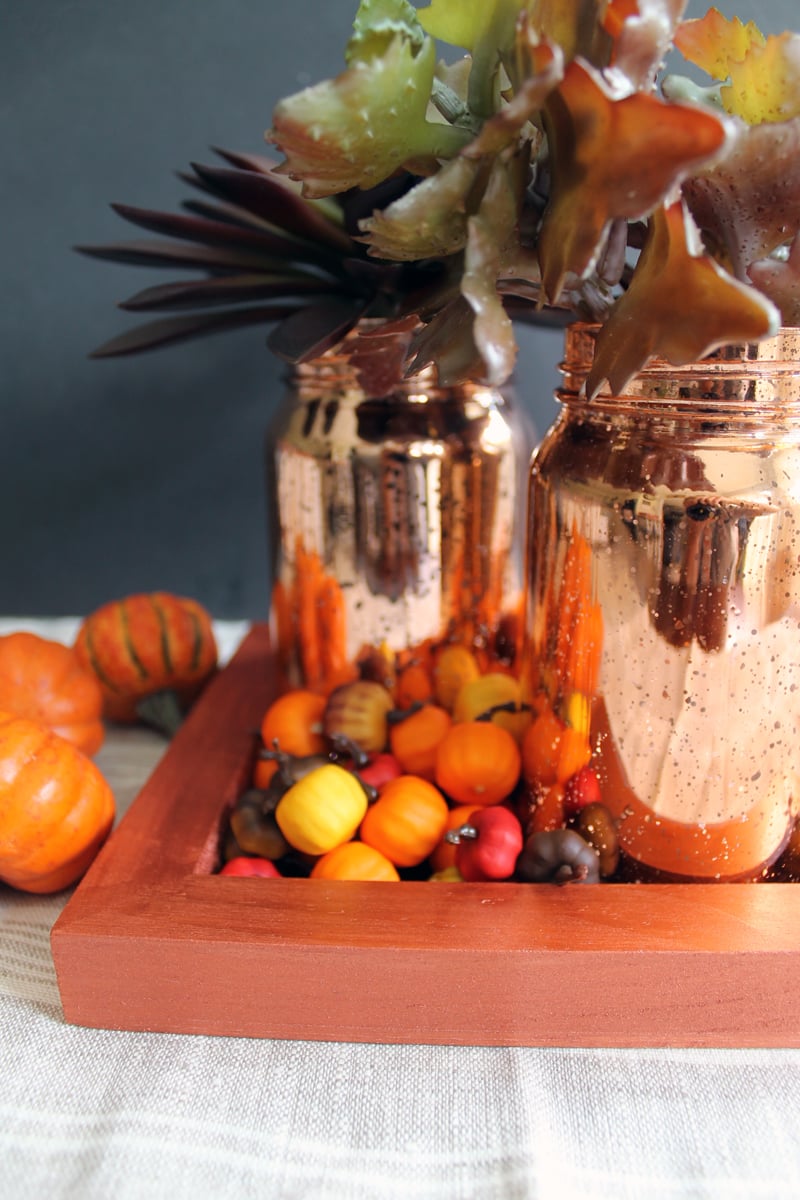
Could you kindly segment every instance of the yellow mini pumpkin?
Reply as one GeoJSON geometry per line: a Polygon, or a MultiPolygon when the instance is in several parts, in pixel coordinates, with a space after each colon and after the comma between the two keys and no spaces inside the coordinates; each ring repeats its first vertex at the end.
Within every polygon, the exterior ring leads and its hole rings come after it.
{"type": "Polygon", "coordinates": [[[315,769],[288,789],[280,799],[275,812],[276,821],[282,833],[291,846],[305,854],[319,856],[350,840],[357,830],[367,810],[367,796],[359,780],[350,772],[335,764],[326,764],[315,769]]]}

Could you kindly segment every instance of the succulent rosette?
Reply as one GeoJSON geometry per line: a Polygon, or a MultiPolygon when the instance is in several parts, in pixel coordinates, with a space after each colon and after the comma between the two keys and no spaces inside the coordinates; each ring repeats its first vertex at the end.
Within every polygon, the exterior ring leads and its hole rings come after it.
{"type": "Polygon", "coordinates": [[[407,0],[361,0],[339,74],[279,102],[266,137],[283,161],[227,153],[227,168],[196,167],[190,182],[215,198],[190,204],[192,215],[171,216],[120,207],[121,216],[184,243],[87,247],[88,252],[132,262],[175,265],[205,272],[205,280],[146,290],[122,306],[137,311],[193,310],[122,335],[97,353],[123,353],[237,324],[271,322],[270,347],[289,361],[303,361],[334,345],[366,317],[374,328],[405,332],[398,372],[434,364],[444,385],[468,378],[499,386],[514,370],[514,320],[565,323],[576,316],[602,324],[589,393],[608,383],[617,390],[656,353],[679,366],[729,342],[760,339],[800,319],[800,33],[764,37],[755,26],[711,10],[700,20],[684,20],[685,0],[437,0],[416,10],[407,0]],[[707,87],[664,71],[665,56],[675,49],[709,78],[707,87]]]}

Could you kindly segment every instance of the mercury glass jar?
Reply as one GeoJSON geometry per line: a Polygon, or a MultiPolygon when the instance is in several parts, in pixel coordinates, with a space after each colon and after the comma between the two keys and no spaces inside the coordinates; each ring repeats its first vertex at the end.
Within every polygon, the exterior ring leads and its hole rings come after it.
{"type": "Polygon", "coordinates": [[[506,393],[475,385],[439,388],[431,370],[383,387],[373,360],[366,375],[351,342],[295,370],[278,424],[269,434],[267,449],[268,498],[275,553],[271,618],[275,645],[291,682],[324,687],[351,673],[355,661],[377,648],[389,656],[450,636],[508,659],[515,653],[520,626],[524,490],[532,443],[528,424],[514,413],[506,393]]]}
{"type": "Polygon", "coordinates": [[[603,392],[588,403],[581,389],[592,361],[596,329],[578,324],[567,331],[560,414],[533,459],[529,482],[526,623],[522,668],[528,695],[552,706],[561,721],[587,734],[604,801],[617,822],[620,844],[635,877],[710,881],[759,878],[783,850],[800,803],[800,330],[791,329],[759,344],[725,347],[699,363],[679,368],[656,358],[619,396],[603,392]]]}

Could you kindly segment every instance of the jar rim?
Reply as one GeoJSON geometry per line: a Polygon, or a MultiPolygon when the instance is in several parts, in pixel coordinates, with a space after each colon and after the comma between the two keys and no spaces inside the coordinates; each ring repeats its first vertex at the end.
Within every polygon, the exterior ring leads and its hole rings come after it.
{"type": "Polygon", "coordinates": [[[585,405],[590,408],[613,407],[615,411],[628,406],[640,413],[647,406],[655,411],[708,417],[709,411],[762,419],[772,410],[782,414],[800,405],[800,327],[784,327],[777,333],[760,341],[729,343],[718,347],[698,361],[676,365],[661,356],[653,356],[617,395],[605,385],[589,402],[585,394],[585,384],[593,363],[596,341],[601,325],[574,321],[565,331],[565,355],[559,366],[564,382],[555,394],[561,403],[585,405]]]}

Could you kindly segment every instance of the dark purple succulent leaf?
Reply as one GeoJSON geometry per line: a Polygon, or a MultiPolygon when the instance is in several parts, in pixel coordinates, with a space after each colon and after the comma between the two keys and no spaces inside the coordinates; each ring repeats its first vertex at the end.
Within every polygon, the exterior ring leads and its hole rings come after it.
{"type": "Polygon", "coordinates": [[[307,306],[289,316],[272,330],[268,338],[268,346],[278,357],[295,364],[308,361],[318,357],[338,344],[365,313],[367,305],[364,299],[335,296],[307,306]]]}
{"type": "Polygon", "coordinates": [[[479,381],[486,367],[474,340],[474,314],[464,296],[460,296],[437,313],[413,339],[410,349],[407,374],[413,374],[430,365],[436,365],[439,386],[453,386],[468,381],[479,381]]]}
{"type": "Polygon", "coordinates": [[[93,246],[89,245],[76,246],[75,250],[90,257],[126,264],[151,267],[176,266],[185,269],[198,269],[213,273],[227,273],[233,270],[242,270],[250,272],[261,269],[271,269],[275,263],[266,256],[231,247],[225,248],[188,245],[190,244],[140,240],[93,246]]]}
{"type": "Polygon", "coordinates": [[[232,166],[238,169],[249,171],[259,174],[270,175],[280,164],[280,159],[272,158],[265,155],[246,152],[239,152],[216,146],[210,146],[213,153],[224,159],[232,166]]]}
{"type": "Polygon", "coordinates": [[[161,319],[141,325],[103,344],[91,353],[90,358],[106,358],[130,355],[199,337],[254,325],[266,325],[283,319],[298,309],[296,305],[285,303],[229,311],[221,313],[161,319]]]}
{"type": "Polygon", "coordinates": [[[227,225],[249,230],[260,231],[264,230],[274,232],[273,228],[266,222],[237,206],[219,201],[212,203],[196,199],[189,199],[181,202],[181,208],[189,213],[227,225]]]}
{"type": "Polygon", "coordinates": [[[337,262],[334,256],[320,251],[320,247],[267,229],[246,229],[212,219],[160,212],[118,204],[111,204],[112,209],[125,220],[144,229],[171,237],[176,237],[204,245],[217,246],[236,246],[276,257],[304,261],[318,261],[321,256],[337,262]]]}
{"type": "Polygon", "coordinates": [[[402,283],[394,297],[394,313],[398,320],[412,315],[425,322],[460,295],[460,285],[463,268],[463,253],[443,260],[430,260],[412,264],[399,264],[402,273],[402,283]]]}
{"type": "Polygon", "coordinates": [[[193,163],[192,168],[200,179],[214,193],[250,211],[275,226],[306,240],[323,243],[341,252],[352,252],[352,243],[347,233],[328,219],[318,208],[295,192],[289,184],[279,176],[265,175],[256,172],[206,166],[193,163]]]}
{"type": "Polygon", "coordinates": [[[402,265],[377,262],[364,259],[349,258],[341,260],[340,265],[343,273],[357,285],[360,290],[366,293],[382,291],[390,291],[396,295],[401,294],[412,281],[412,274],[405,270],[402,265]]]}
{"type": "Polygon", "coordinates": [[[119,307],[127,311],[167,311],[178,308],[191,308],[250,302],[257,299],[303,296],[331,292],[331,280],[313,276],[293,273],[270,276],[262,274],[218,277],[211,280],[172,283],[146,288],[127,300],[120,303],[119,307]]]}
{"type": "Polygon", "coordinates": [[[377,327],[358,330],[348,342],[348,353],[351,365],[357,372],[360,385],[368,396],[376,398],[386,396],[402,382],[404,378],[410,343],[419,323],[415,315],[399,320],[388,320],[377,327]]]}
{"type": "MultiPolygon", "coordinates": [[[[217,187],[188,172],[177,172],[176,177],[194,189],[214,198],[213,204],[206,201],[188,200],[181,203],[184,209],[239,225],[245,228],[266,231],[279,235],[297,236],[254,211],[222,197],[217,187]]],[[[321,217],[335,229],[341,229],[343,223],[342,208],[336,196],[323,200],[308,202],[317,217],[321,217]]],[[[316,239],[313,230],[302,237],[302,241],[315,245],[321,253],[326,249],[336,254],[344,253],[346,247],[344,241],[334,247],[327,246],[327,241],[316,239]]],[[[359,253],[359,247],[354,243],[348,245],[350,253],[359,253]]],[[[291,182],[283,178],[284,186],[291,187],[291,182]]]]}

